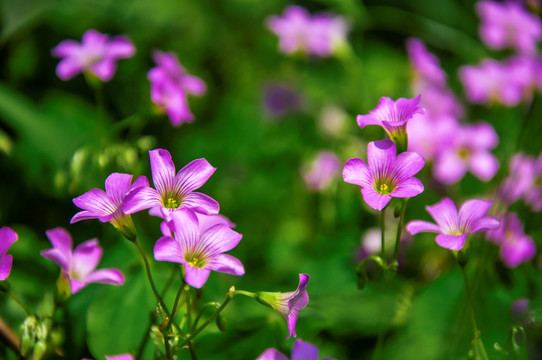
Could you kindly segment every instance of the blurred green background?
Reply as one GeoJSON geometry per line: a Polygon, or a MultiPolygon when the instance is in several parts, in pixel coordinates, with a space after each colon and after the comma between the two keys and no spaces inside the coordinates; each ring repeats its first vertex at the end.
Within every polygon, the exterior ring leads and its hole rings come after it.
{"type": "MultiPolygon", "coordinates": [[[[105,250],[100,267],[120,267],[128,280],[122,288],[92,284],[69,300],[71,334],[67,334],[64,349],[67,358],[96,357],[134,351],[143,338],[154,301],[135,250],[109,225],[94,220],[68,225],[77,210],[71,199],[95,187],[101,188],[111,171],[150,176],[148,149],[168,148],[178,169],[195,158],[205,157],[217,170],[201,190],[220,202],[221,213],[233,221],[244,239],[231,253],[242,261],[247,273],[240,278],[213,272],[202,294],[205,301],[221,301],[231,285],[249,291],[294,291],[300,273],[308,273],[310,304],[301,312],[297,327],[298,337],[319,346],[321,355],[344,359],[466,359],[472,331],[468,316],[461,273],[448,252],[434,244],[434,235],[419,235],[403,249],[404,265],[396,279],[386,280],[375,274],[366,290],[358,291],[354,272],[361,236],[369,229],[378,226],[378,213],[364,204],[358,187],[343,182],[339,174],[331,186],[319,192],[308,191],[299,169],[323,149],[333,150],[344,164],[350,157],[365,157],[367,142],[384,138],[381,128],[358,129],[354,116],[373,110],[381,96],[411,97],[412,72],[405,52],[405,39],[414,36],[423,40],[448,72],[450,86],[462,97],[456,69],[463,64],[476,64],[484,56],[493,56],[478,39],[474,1],[368,1],[340,0],[299,2],[311,12],[329,11],[349,20],[351,55],[321,59],[282,55],[278,50],[278,38],[264,25],[268,16],[281,14],[289,2],[238,0],[223,1],[137,0],[2,0],[0,10],[0,225],[15,228],[20,240],[9,249],[15,260],[10,280],[13,288],[32,309],[37,309],[45,293],[52,293],[59,268],[38,254],[50,246],[44,231],[59,226],[69,229],[76,244],[96,236],[105,250]],[[78,40],[88,28],[112,35],[126,34],[138,48],[135,57],[119,61],[116,76],[102,87],[104,106],[99,109],[95,92],[80,75],[65,83],[55,76],[56,60],[50,50],[65,38],[78,40]],[[188,98],[196,121],[174,129],[165,115],[153,115],[146,74],[153,65],[152,50],[173,51],[190,74],[203,78],[209,89],[204,96],[188,98]],[[302,105],[295,111],[275,117],[264,106],[264,90],[273,85],[287,86],[300,96],[302,105]],[[333,135],[322,130],[323,111],[331,107],[339,109],[344,125],[333,135]]],[[[494,350],[494,343],[507,350],[513,323],[509,307],[517,298],[530,297],[533,308],[542,305],[540,259],[510,271],[498,262],[496,248],[478,237],[473,237],[471,260],[467,268],[474,289],[475,307],[484,342],[492,359],[507,359],[503,351],[494,350]]],[[[537,95],[527,116],[524,108],[507,109],[478,106],[467,107],[467,121],[484,120],[494,124],[501,141],[495,152],[503,166],[493,183],[485,184],[470,175],[451,188],[432,187],[428,168],[419,175],[427,190],[409,202],[406,219],[430,219],[423,209],[448,194],[458,201],[478,196],[489,196],[505,173],[510,154],[521,149],[536,155],[540,150],[540,124],[532,121],[519,139],[524,117],[540,119],[542,109],[537,95]]],[[[229,326],[225,334],[212,327],[195,340],[200,359],[253,359],[272,346],[289,355],[293,340],[284,341],[288,329],[282,316],[246,298],[236,298],[224,313],[229,326]]],[[[159,220],[140,212],[133,217],[144,247],[151,254],[154,242],[160,237],[159,220]]],[[[25,315],[8,299],[0,295],[0,316],[17,331],[25,315]]],[[[536,319],[527,326],[529,358],[542,358],[542,334],[536,319]]],[[[152,269],[160,288],[168,280],[172,264],[154,262],[152,269]]],[[[540,246],[541,215],[530,215],[528,232],[540,246]]],[[[153,347],[150,341],[144,355],[152,359],[153,347]]],[[[11,353],[0,343],[0,358],[11,353]]],[[[176,288],[165,297],[172,303],[176,288]]],[[[519,204],[517,212],[528,214],[519,204]]]]}

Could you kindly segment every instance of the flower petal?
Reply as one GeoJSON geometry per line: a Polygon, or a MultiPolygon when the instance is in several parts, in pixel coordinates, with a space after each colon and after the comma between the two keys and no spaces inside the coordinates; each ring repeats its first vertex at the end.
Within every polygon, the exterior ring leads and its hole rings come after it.
{"type": "Polygon", "coordinates": [[[96,75],[100,79],[105,82],[109,81],[113,77],[116,70],[116,63],[113,59],[105,58],[103,60],[95,63],[90,67],[90,71],[96,75]]]}
{"type": "Polygon", "coordinates": [[[59,43],[56,47],[52,49],[51,54],[55,57],[65,57],[72,56],[77,57],[80,51],[80,45],[77,41],[71,40],[64,40],[59,43]]]}
{"type": "Polygon", "coordinates": [[[485,230],[494,230],[498,229],[501,225],[501,223],[497,219],[487,216],[483,216],[485,217],[480,218],[473,226],[470,231],[471,232],[475,232],[485,230]]]}
{"type": "Polygon", "coordinates": [[[169,236],[162,237],[155,243],[153,252],[155,260],[160,261],[165,261],[179,263],[183,263],[184,261],[182,249],[177,241],[169,236]]]}
{"type": "Polygon", "coordinates": [[[448,198],[444,198],[439,202],[431,206],[427,206],[426,208],[429,213],[433,218],[439,226],[443,233],[450,234],[459,231],[458,225],[458,216],[456,207],[452,200],[448,198]]]}
{"type": "Polygon", "coordinates": [[[102,283],[116,285],[124,285],[124,277],[122,273],[117,269],[100,269],[93,272],[86,277],[85,281],[88,283],[102,283]]]}
{"type": "Polygon", "coordinates": [[[203,186],[210,176],[215,172],[216,168],[210,165],[206,159],[202,158],[191,161],[180,170],[175,177],[175,187],[182,195],[187,194],[203,186]]]}
{"type": "Polygon", "coordinates": [[[371,187],[372,185],[373,178],[369,169],[366,163],[362,160],[358,158],[355,158],[348,160],[343,169],[343,177],[344,181],[350,183],[364,187],[371,187]]]}
{"type": "Polygon", "coordinates": [[[70,266],[69,273],[70,276],[86,281],[86,277],[96,268],[102,256],[103,252],[102,248],[99,245],[97,239],[92,239],[82,243],[75,248],[70,266]]]}
{"type": "Polygon", "coordinates": [[[3,255],[7,253],[9,247],[16,241],[17,241],[18,237],[17,233],[15,231],[8,227],[4,227],[0,228],[0,257],[3,255]]]}
{"type": "Polygon", "coordinates": [[[130,214],[146,209],[154,207],[162,207],[162,200],[158,192],[154,189],[150,187],[141,186],[133,189],[128,193],[124,199],[122,207],[122,211],[126,214],[130,214]]]}
{"type": "Polygon", "coordinates": [[[0,256],[0,281],[4,280],[9,276],[12,266],[13,259],[12,255],[7,255],[3,256],[0,256]]]}
{"type": "Polygon", "coordinates": [[[121,205],[125,196],[130,189],[131,179],[132,181],[132,175],[128,174],[118,173],[111,173],[107,178],[105,182],[105,187],[107,195],[116,208],[117,208],[121,205]]]}
{"type": "Polygon", "coordinates": [[[153,182],[156,189],[161,196],[165,196],[167,192],[173,191],[175,188],[175,167],[170,154],[167,150],[161,149],[150,150],[149,152],[153,182]]]}
{"type": "Polygon", "coordinates": [[[178,243],[183,257],[185,253],[194,251],[197,247],[199,240],[199,230],[197,218],[194,212],[188,209],[181,208],[171,213],[171,221],[168,223],[175,236],[175,239],[178,243]]]}
{"type": "Polygon", "coordinates": [[[377,193],[371,186],[366,188],[362,188],[361,191],[363,198],[368,205],[374,209],[381,210],[388,204],[392,197],[391,195],[384,195],[377,193]]]}
{"type": "Polygon", "coordinates": [[[195,76],[189,75],[184,75],[182,81],[182,86],[184,90],[195,95],[201,95],[205,93],[206,91],[206,84],[199,78],[195,76]]]}
{"type": "Polygon", "coordinates": [[[205,194],[198,192],[192,192],[183,197],[182,203],[182,207],[186,207],[196,212],[201,213],[205,215],[211,215],[218,214],[219,210],[219,205],[217,201],[205,194]]]}
{"type": "Polygon", "coordinates": [[[434,176],[440,181],[445,184],[452,184],[457,182],[466,174],[467,168],[465,161],[462,160],[455,151],[446,151],[440,154],[437,158],[433,170],[434,176]]]}
{"type": "Polygon", "coordinates": [[[298,336],[296,334],[295,328],[298,317],[298,310],[292,309],[288,314],[286,318],[287,320],[288,327],[289,333],[286,339],[287,340],[293,335],[294,337],[298,336]]]}
{"type": "Polygon", "coordinates": [[[256,360],[289,360],[288,358],[277,350],[272,348],[268,349],[257,358],[256,360]]]}
{"type": "Polygon", "coordinates": [[[439,234],[435,239],[438,245],[447,249],[454,250],[461,250],[463,247],[467,238],[468,234],[456,235],[439,234]]]}
{"type": "Polygon", "coordinates": [[[469,164],[470,170],[475,176],[484,181],[490,181],[499,169],[499,162],[496,157],[492,154],[484,151],[480,151],[472,154],[469,160],[469,164]]]}
{"type": "Polygon", "coordinates": [[[412,235],[419,234],[417,233],[424,232],[431,232],[440,233],[440,227],[433,223],[427,222],[428,221],[417,220],[413,220],[408,223],[405,228],[408,233],[412,235]]]}
{"type": "Polygon", "coordinates": [[[204,285],[208,278],[210,273],[210,269],[206,268],[197,268],[185,263],[185,267],[184,268],[186,273],[185,278],[186,283],[191,286],[195,288],[200,288],[204,285]]]}
{"type": "Polygon", "coordinates": [[[56,68],[56,74],[61,80],[66,81],[70,79],[81,72],[82,72],[83,68],[81,62],[73,58],[69,57],[61,60],[58,64],[56,68]]]}
{"type": "Polygon", "coordinates": [[[244,275],[245,271],[243,266],[241,262],[236,258],[230,255],[226,254],[219,254],[212,259],[207,265],[206,267],[214,271],[225,273],[233,275],[240,276],[244,275]]]}
{"type": "Polygon", "coordinates": [[[393,197],[402,198],[410,198],[415,196],[419,194],[424,191],[424,187],[422,182],[416,178],[412,177],[405,180],[398,184],[398,185],[390,195],[393,197]]]}
{"type": "Polygon", "coordinates": [[[398,184],[405,180],[410,178],[416,174],[424,167],[425,163],[425,159],[417,153],[413,152],[403,152],[397,156],[395,160],[395,164],[393,170],[393,176],[396,180],[398,184]]]}
{"type": "Polygon", "coordinates": [[[391,176],[396,156],[396,146],[390,139],[386,139],[384,140],[370,142],[368,146],[368,165],[371,173],[374,179],[387,178],[391,176]]]}
{"type": "Polygon", "coordinates": [[[106,52],[105,56],[113,59],[124,58],[128,58],[134,55],[136,50],[133,44],[129,38],[123,35],[119,35],[111,38],[107,45],[106,52]]]}
{"type": "Polygon", "coordinates": [[[52,249],[43,250],[40,254],[44,257],[55,263],[60,266],[63,270],[68,271],[69,264],[72,256],[72,242],[71,235],[64,229],[59,227],[46,231],[46,234],[53,247],[52,249]]]}
{"type": "MultiPolygon", "coordinates": [[[[94,214],[93,218],[97,218],[104,217],[111,215],[117,210],[118,204],[117,206],[113,203],[109,197],[104,191],[100,189],[95,188],[73,199],[73,203],[78,207],[91,213],[94,214]]],[[[80,220],[83,220],[82,215],[77,216],[77,213],[72,219],[69,223],[73,223],[80,220]]],[[[90,216],[90,214],[84,214],[86,215],[90,216]]]]}
{"type": "Polygon", "coordinates": [[[477,223],[489,210],[493,203],[492,201],[488,201],[476,199],[472,199],[465,202],[461,207],[459,211],[459,226],[466,232],[471,232],[474,227],[477,223]]]}
{"type": "Polygon", "coordinates": [[[294,344],[292,350],[291,356],[291,360],[318,360],[318,356],[319,350],[316,346],[307,342],[301,340],[297,340],[294,344]]]}
{"type": "Polygon", "coordinates": [[[236,247],[242,238],[242,234],[235,231],[226,225],[219,224],[210,228],[201,235],[199,243],[202,248],[204,248],[207,255],[212,256],[226,252],[236,247]]]}

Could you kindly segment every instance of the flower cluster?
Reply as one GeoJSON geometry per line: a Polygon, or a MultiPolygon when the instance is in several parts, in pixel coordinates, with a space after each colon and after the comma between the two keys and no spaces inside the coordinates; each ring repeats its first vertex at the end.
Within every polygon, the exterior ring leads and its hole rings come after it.
{"type": "Polygon", "coordinates": [[[346,37],[348,30],[348,25],[342,17],[324,13],[311,16],[306,9],[295,5],[290,5],[284,11],[283,16],[273,16],[268,19],[268,26],[279,38],[279,49],[286,54],[291,54],[296,52],[300,52],[321,57],[326,57],[331,55],[339,49],[346,41],[346,37]]]}

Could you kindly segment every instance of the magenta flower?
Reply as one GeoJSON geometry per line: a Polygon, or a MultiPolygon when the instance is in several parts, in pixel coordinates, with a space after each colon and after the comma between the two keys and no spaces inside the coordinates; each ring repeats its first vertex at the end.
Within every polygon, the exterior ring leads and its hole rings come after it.
{"type": "Polygon", "coordinates": [[[431,83],[442,87],[446,86],[446,73],[440,66],[438,58],[433,54],[428,51],[424,43],[420,39],[414,38],[408,38],[406,45],[410,61],[417,74],[423,79],[431,83]]]}
{"type": "Polygon", "coordinates": [[[462,125],[456,124],[455,129],[451,129],[451,134],[454,134],[447,146],[441,149],[435,161],[435,165],[433,169],[434,175],[438,180],[446,184],[452,184],[457,182],[463,178],[468,170],[478,178],[484,181],[490,181],[498,170],[499,166],[498,160],[489,150],[495,148],[498,142],[498,136],[495,130],[490,124],[483,122],[470,125],[462,125]]]}
{"type": "Polygon", "coordinates": [[[531,206],[532,209],[536,212],[542,211],[542,153],[540,153],[537,159],[533,159],[532,166],[532,174],[530,180],[530,186],[528,190],[523,195],[525,203],[531,206]]]}
{"type": "Polygon", "coordinates": [[[532,187],[534,176],[534,165],[535,161],[533,157],[521,153],[517,153],[511,158],[509,168],[509,176],[503,180],[498,190],[499,199],[506,204],[510,205],[522,197],[527,196],[532,187]]]}
{"type": "Polygon", "coordinates": [[[173,126],[179,126],[185,122],[193,122],[194,116],[188,107],[187,94],[193,94],[199,96],[206,92],[206,84],[199,78],[188,74],[184,68],[180,63],[176,55],[171,52],[167,53],[156,51],[153,54],[153,58],[157,66],[153,68],[149,71],[147,76],[151,83],[151,101],[167,112],[169,118],[173,126]]]}
{"type": "Polygon", "coordinates": [[[105,356],[106,360],[134,360],[134,357],[130,354],[120,354],[122,355],[109,356],[105,356]]]}
{"type": "Polygon", "coordinates": [[[343,174],[344,181],[350,183],[358,185],[362,187],[361,192],[366,203],[373,208],[377,210],[381,210],[388,204],[392,197],[403,198],[408,198],[413,197],[423,192],[424,187],[420,180],[412,177],[423,168],[425,161],[421,156],[413,152],[405,152],[396,156],[396,149],[395,144],[388,139],[369,143],[368,148],[368,165],[362,160],[357,158],[351,159],[344,165],[343,174]]]}
{"type": "MultiPolygon", "coordinates": [[[[297,340],[294,344],[292,350],[291,356],[291,360],[318,360],[319,349],[315,346],[307,342],[301,340],[297,340]]],[[[255,360],[288,360],[288,358],[277,350],[270,347],[255,360]]],[[[321,360],[335,360],[327,357],[321,360]]]]}
{"type": "Polygon", "coordinates": [[[327,151],[320,151],[317,155],[316,159],[311,163],[310,169],[302,169],[303,177],[308,188],[313,191],[318,191],[328,186],[333,180],[339,171],[340,169],[340,161],[334,153],[327,151]]]}
{"type": "MultiPolygon", "coordinates": [[[[203,233],[207,230],[216,225],[224,225],[230,228],[235,228],[236,225],[232,222],[226,217],[220,214],[209,215],[205,215],[200,213],[195,213],[197,218],[199,231],[201,235],[203,233]]],[[[161,232],[163,236],[167,236],[172,237],[174,236],[170,227],[167,221],[162,221],[160,225],[161,232]]],[[[161,211],[159,215],[161,218],[161,211]]]]}
{"type": "Polygon", "coordinates": [[[501,221],[501,227],[487,232],[487,238],[500,246],[500,257],[506,267],[513,268],[525,262],[532,260],[536,254],[536,245],[531,237],[525,234],[522,223],[516,213],[511,213],[504,216],[504,217],[501,221]]]}
{"type": "Polygon", "coordinates": [[[500,225],[499,221],[491,217],[485,215],[491,206],[493,202],[475,199],[466,201],[461,207],[458,213],[455,205],[451,199],[447,198],[443,198],[440,202],[434,205],[425,207],[437,224],[421,220],[416,220],[409,222],[406,226],[406,230],[412,235],[422,232],[434,232],[439,234],[436,238],[437,245],[452,250],[461,250],[465,244],[468,234],[484,230],[497,229],[500,225]]]}
{"type": "Polygon", "coordinates": [[[116,60],[123,58],[128,58],[133,56],[135,52],[135,48],[131,41],[125,36],[121,35],[109,39],[108,35],[100,33],[95,30],[88,30],[83,34],[81,43],[71,40],[65,40],[59,43],[52,51],[52,55],[63,59],[57,64],[56,73],[59,78],[65,81],[70,79],[81,72],[89,73],[94,75],[104,82],[109,81],[113,76],[116,70],[116,60]]]}
{"type": "Polygon", "coordinates": [[[481,19],[480,30],[480,35],[484,43],[489,47],[496,50],[508,48],[513,48],[521,53],[531,55],[537,52],[537,43],[542,37],[542,24],[537,16],[529,13],[519,2],[509,1],[502,2],[482,1],[476,4],[476,10],[481,19]]]}
{"type": "Polygon", "coordinates": [[[124,282],[124,278],[121,272],[116,269],[105,269],[95,270],[102,256],[103,250],[99,245],[97,239],[91,239],[79,245],[72,251],[73,246],[71,235],[64,229],[60,227],[46,231],[47,236],[54,248],[41,251],[42,256],[60,266],[63,273],[68,278],[71,288],[72,295],[79,291],[90,283],[103,283],[117,285],[122,285],[124,282]]]}
{"type": "Polygon", "coordinates": [[[421,98],[420,94],[417,98],[411,99],[401,98],[395,101],[388,97],[382,97],[379,102],[378,106],[367,115],[358,115],[356,120],[361,129],[368,125],[377,125],[382,127],[386,132],[390,138],[401,150],[405,151],[408,147],[406,133],[407,121],[417,114],[425,114],[424,108],[417,106],[421,98]]]}
{"type": "Polygon", "coordinates": [[[212,227],[201,234],[197,218],[193,211],[183,208],[173,213],[168,224],[175,237],[163,236],[157,241],[154,247],[154,256],[156,260],[179,263],[184,265],[186,283],[195,288],[201,288],[207,280],[211,270],[239,276],[244,274],[244,268],[240,261],[232,256],[223,253],[232,249],[240,242],[242,235],[234,231],[226,225],[220,224],[212,227]]]}
{"type": "Polygon", "coordinates": [[[279,49],[286,54],[291,54],[297,52],[301,52],[323,57],[329,56],[346,42],[346,35],[348,31],[348,26],[342,17],[329,14],[318,14],[311,16],[303,7],[293,5],[285,8],[283,16],[271,16],[267,21],[268,26],[279,38],[279,49]]]}
{"type": "Polygon", "coordinates": [[[283,293],[277,292],[262,292],[256,293],[256,300],[264,305],[268,306],[282,314],[286,319],[288,324],[289,334],[286,340],[292,336],[296,337],[295,327],[298,317],[299,310],[305,308],[309,301],[309,298],[306,289],[310,276],[306,274],[299,274],[299,285],[295,291],[283,293]]]}
{"type": "Polygon", "coordinates": [[[95,188],[80,196],[73,199],[75,205],[84,210],[74,215],[69,223],[74,223],[82,220],[91,219],[98,219],[102,222],[109,222],[119,230],[124,236],[130,240],[134,240],[136,236],[135,228],[131,216],[126,214],[122,210],[122,206],[127,193],[142,186],[148,187],[149,185],[147,178],[143,176],[139,177],[130,187],[132,175],[119,173],[113,173],[107,177],[105,184],[105,191],[95,188]]]}
{"type": "Polygon", "coordinates": [[[18,239],[18,235],[15,231],[8,227],[2,227],[0,230],[0,281],[6,280],[9,275],[11,271],[13,259],[12,255],[7,255],[7,252],[10,246],[18,239]]]}
{"type": "Polygon", "coordinates": [[[136,188],[127,195],[122,206],[123,211],[128,215],[142,210],[156,207],[162,211],[164,220],[169,220],[172,213],[184,208],[189,208],[194,211],[209,215],[218,213],[219,205],[215,200],[205,194],[193,191],[204,185],[216,169],[203,158],[194,160],[185,166],[175,174],[175,166],[169,152],[163,149],[149,150],[153,182],[156,189],[146,186],[136,188]]]}

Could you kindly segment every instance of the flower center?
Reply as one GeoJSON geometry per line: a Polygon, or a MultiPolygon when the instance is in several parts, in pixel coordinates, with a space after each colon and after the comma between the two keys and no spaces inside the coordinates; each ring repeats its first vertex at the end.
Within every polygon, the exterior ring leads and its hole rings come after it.
{"type": "Polygon", "coordinates": [[[466,160],[469,158],[470,152],[468,148],[465,148],[463,147],[458,150],[458,155],[461,159],[466,160]]]}
{"type": "Polygon", "coordinates": [[[377,193],[384,195],[388,195],[393,192],[394,189],[392,184],[384,183],[378,183],[375,185],[375,189],[377,193]]]}
{"type": "Polygon", "coordinates": [[[176,198],[171,197],[169,197],[164,205],[166,208],[173,209],[177,209],[180,205],[176,198]]]}
{"type": "Polygon", "coordinates": [[[188,264],[192,266],[198,268],[204,268],[207,262],[205,256],[204,257],[202,253],[197,253],[195,254],[189,255],[185,258],[188,264]]]}

